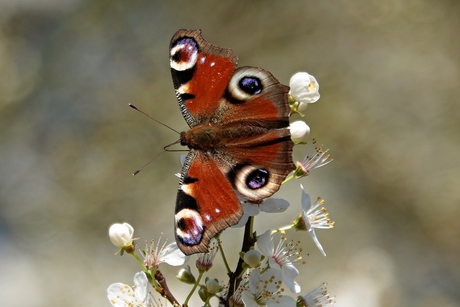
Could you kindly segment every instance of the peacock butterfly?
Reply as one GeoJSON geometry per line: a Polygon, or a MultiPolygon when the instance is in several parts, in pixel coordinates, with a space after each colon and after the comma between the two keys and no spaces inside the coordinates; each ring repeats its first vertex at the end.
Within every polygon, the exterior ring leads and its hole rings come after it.
{"type": "Polygon", "coordinates": [[[175,212],[175,227],[176,241],[180,249],[187,255],[202,252],[207,252],[210,239],[228,227],[238,223],[243,213],[237,194],[252,203],[259,203],[276,192],[287,175],[295,168],[292,159],[293,143],[290,138],[289,121],[288,87],[279,83],[270,73],[260,68],[247,66],[236,68],[238,59],[234,52],[230,49],[221,48],[210,43],[203,38],[200,30],[179,30],[172,38],[170,45],[170,63],[173,82],[180,109],[191,130],[180,133],[180,143],[190,149],[183,165],[178,191],[175,212]]]}

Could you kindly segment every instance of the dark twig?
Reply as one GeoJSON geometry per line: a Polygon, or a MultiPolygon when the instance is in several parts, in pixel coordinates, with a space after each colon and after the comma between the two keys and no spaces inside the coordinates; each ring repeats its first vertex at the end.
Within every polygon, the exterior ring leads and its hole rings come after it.
{"type": "MultiPolygon", "coordinates": [[[[225,303],[225,307],[229,307],[229,301],[237,287],[238,287],[242,279],[240,275],[241,275],[244,269],[243,266],[244,260],[240,257],[236,268],[234,272],[229,275],[229,287],[227,297],[227,299],[225,303]]],[[[252,234],[252,229],[253,217],[250,217],[246,223],[241,251],[245,253],[249,251],[255,244],[256,240],[255,235],[252,234]]]]}
{"type": "Polygon", "coordinates": [[[170,291],[167,285],[166,280],[163,276],[159,269],[155,273],[155,278],[157,282],[158,282],[162,289],[162,290],[158,292],[169,301],[174,306],[180,306],[180,303],[178,302],[170,291]]]}

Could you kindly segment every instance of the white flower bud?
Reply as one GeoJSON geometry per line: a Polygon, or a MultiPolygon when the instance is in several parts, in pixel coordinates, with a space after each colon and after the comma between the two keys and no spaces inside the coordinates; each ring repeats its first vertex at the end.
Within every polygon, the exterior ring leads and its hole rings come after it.
{"type": "Polygon", "coordinates": [[[260,264],[261,258],[262,256],[260,252],[256,250],[250,250],[244,254],[244,262],[252,268],[256,267],[260,264]]]}
{"type": "Polygon", "coordinates": [[[206,289],[208,293],[215,294],[219,292],[220,291],[220,287],[218,281],[215,279],[209,279],[205,281],[206,287],[206,289]]]}
{"type": "Polygon", "coordinates": [[[305,72],[300,72],[293,75],[290,80],[290,94],[298,104],[297,111],[303,111],[307,107],[308,103],[313,103],[317,101],[320,97],[319,90],[319,85],[315,77],[305,72]]]}
{"type": "Polygon", "coordinates": [[[127,223],[123,223],[123,224],[116,223],[111,226],[109,230],[109,235],[110,239],[115,246],[122,248],[131,245],[133,240],[133,236],[134,230],[132,226],[127,223]]]}
{"type": "Polygon", "coordinates": [[[196,280],[193,274],[190,269],[190,266],[186,266],[186,267],[181,269],[176,277],[178,280],[188,284],[193,284],[197,281],[196,280]]]}
{"type": "Polygon", "coordinates": [[[296,121],[292,123],[291,123],[289,127],[292,141],[297,144],[303,142],[305,142],[308,137],[310,133],[310,129],[308,125],[305,122],[301,121],[296,121]]]}

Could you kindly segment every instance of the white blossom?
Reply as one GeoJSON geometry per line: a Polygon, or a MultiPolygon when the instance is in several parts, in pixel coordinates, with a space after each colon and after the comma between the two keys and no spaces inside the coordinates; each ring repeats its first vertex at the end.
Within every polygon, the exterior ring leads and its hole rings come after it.
{"type": "Polygon", "coordinates": [[[283,291],[280,273],[277,269],[270,268],[261,276],[257,268],[252,273],[249,279],[249,286],[242,294],[242,300],[246,307],[259,307],[263,306],[272,307],[277,307],[281,306],[286,307],[295,307],[296,303],[294,299],[286,295],[282,295],[283,291]]]}
{"type": "Polygon", "coordinates": [[[299,120],[294,122],[290,124],[289,128],[291,136],[291,139],[295,144],[302,143],[306,142],[307,139],[310,134],[310,129],[308,125],[303,121],[299,120]]]}
{"type": "Polygon", "coordinates": [[[334,222],[330,221],[329,215],[324,207],[325,201],[320,198],[318,198],[312,206],[311,199],[309,195],[304,190],[303,186],[301,184],[302,194],[301,200],[302,212],[302,216],[309,234],[318,248],[325,257],[326,254],[316,235],[315,228],[322,229],[329,229],[333,228],[334,222]]]}
{"type": "Polygon", "coordinates": [[[299,293],[301,290],[300,286],[294,279],[299,275],[299,271],[294,265],[294,263],[299,262],[302,258],[300,255],[301,250],[298,245],[291,242],[286,242],[285,238],[281,237],[276,248],[273,241],[273,236],[270,230],[268,230],[257,238],[257,245],[259,249],[268,259],[270,268],[272,268],[280,271],[284,282],[293,293],[299,293]]]}
{"type": "Polygon", "coordinates": [[[251,271],[250,270],[246,270],[242,277],[242,279],[239,285],[233,294],[229,299],[230,303],[230,306],[238,307],[240,306],[244,306],[243,299],[242,301],[242,296],[244,292],[249,290],[249,287],[248,282],[251,275],[251,271]]]}
{"type": "Polygon", "coordinates": [[[118,307],[129,307],[134,306],[145,307],[149,306],[150,301],[149,292],[149,283],[146,274],[143,272],[137,272],[134,278],[134,286],[130,286],[122,283],[115,283],[109,286],[107,290],[107,295],[110,302],[113,306],[118,307]]]}
{"type": "Polygon", "coordinates": [[[155,247],[155,243],[152,239],[150,242],[146,242],[146,248],[144,258],[144,264],[149,268],[158,267],[160,263],[166,263],[172,266],[178,266],[182,265],[189,259],[178,247],[176,242],[170,244],[166,246],[166,241],[161,246],[160,243],[161,239],[159,239],[157,244],[155,247]]]}
{"type": "Polygon", "coordinates": [[[197,268],[202,271],[208,271],[212,266],[216,255],[219,249],[219,248],[217,240],[218,239],[212,238],[209,244],[208,251],[209,252],[204,253],[200,253],[197,258],[196,263],[197,268]]]}
{"type": "Polygon", "coordinates": [[[250,267],[252,268],[256,267],[260,264],[262,257],[261,253],[259,251],[255,250],[249,250],[249,251],[245,253],[243,259],[246,264],[250,267]]]}
{"type": "Polygon", "coordinates": [[[210,278],[205,281],[205,283],[207,292],[212,293],[210,294],[215,294],[221,291],[221,288],[217,279],[210,278]]]}
{"type": "Polygon", "coordinates": [[[303,297],[299,297],[298,300],[301,304],[300,303],[301,306],[316,307],[322,307],[333,306],[335,302],[335,300],[334,302],[335,297],[331,297],[329,293],[328,292],[327,285],[328,284],[324,283],[319,286],[311,291],[303,297]]]}
{"type": "Polygon", "coordinates": [[[132,226],[127,223],[126,223],[121,224],[117,223],[112,225],[109,229],[109,235],[110,239],[115,246],[122,248],[131,245],[133,241],[133,236],[134,230],[132,226]]]}
{"type": "Polygon", "coordinates": [[[315,77],[305,72],[300,72],[293,75],[290,80],[290,94],[293,99],[297,102],[297,110],[301,111],[305,110],[309,103],[313,103],[319,100],[320,96],[319,91],[319,85],[315,77]]]}
{"type": "Polygon", "coordinates": [[[306,153],[302,161],[297,161],[296,164],[297,166],[294,172],[295,177],[298,178],[304,177],[309,175],[312,170],[319,168],[328,164],[334,160],[330,156],[329,149],[323,150],[322,145],[316,148],[316,140],[313,139],[310,143],[307,148],[306,153]]]}

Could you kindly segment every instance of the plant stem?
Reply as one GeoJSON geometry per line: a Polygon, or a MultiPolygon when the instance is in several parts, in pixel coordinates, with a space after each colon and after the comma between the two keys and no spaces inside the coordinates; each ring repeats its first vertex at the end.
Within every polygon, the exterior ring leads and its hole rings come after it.
{"type": "Polygon", "coordinates": [[[218,237],[216,236],[220,253],[222,257],[224,263],[227,271],[227,274],[231,274],[231,270],[230,268],[224,252],[222,247],[220,237],[218,237]]]}
{"type": "Polygon", "coordinates": [[[295,172],[291,172],[282,182],[281,184],[283,185],[284,184],[295,178],[295,172]]]}
{"type": "Polygon", "coordinates": [[[199,275],[194,285],[194,286],[187,297],[183,305],[184,306],[188,306],[188,302],[192,296],[199,284],[202,277],[204,273],[204,271],[199,271],[199,275]]]}
{"type": "MultiPolygon", "coordinates": [[[[236,268],[234,272],[230,274],[229,282],[229,286],[227,298],[225,302],[225,306],[228,307],[229,305],[229,300],[238,286],[241,281],[241,277],[244,270],[243,266],[244,260],[240,257],[236,268]]],[[[253,225],[254,217],[250,216],[246,224],[244,233],[242,246],[241,251],[245,253],[249,251],[255,244],[256,240],[255,235],[253,232],[253,225]]]]}
{"type": "Polygon", "coordinates": [[[135,252],[131,253],[130,253],[142,267],[144,269],[142,270],[147,270],[147,268],[144,263],[135,252]]]}
{"type": "Polygon", "coordinates": [[[293,228],[293,226],[291,223],[290,225],[284,226],[272,231],[271,233],[273,234],[278,232],[283,233],[281,232],[285,232],[285,230],[288,230],[293,228]]]}
{"type": "Polygon", "coordinates": [[[160,287],[160,291],[156,290],[164,297],[174,306],[180,306],[180,304],[175,298],[169,289],[165,279],[159,269],[155,273],[155,279],[158,283],[160,287]]]}

